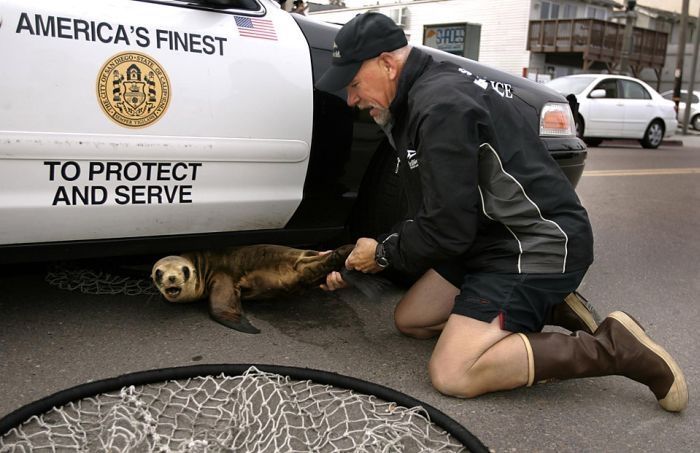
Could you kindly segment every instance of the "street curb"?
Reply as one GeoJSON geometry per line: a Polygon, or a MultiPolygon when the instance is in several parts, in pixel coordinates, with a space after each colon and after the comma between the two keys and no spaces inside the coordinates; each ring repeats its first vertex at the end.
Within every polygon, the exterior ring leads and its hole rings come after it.
{"type": "Polygon", "coordinates": [[[677,139],[672,139],[668,140],[663,140],[661,144],[663,147],[663,145],[668,146],[682,146],[684,145],[683,140],[677,139]]]}
{"type": "MultiPolygon", "coordinates": [[[[628,145],[639,145],[639,140],[629,139],[604,139],[602,144],[607,144],[609,145],[614,143],[628,145]]],[[[668,140],[663,140],[659,146],[677,146],[681,147],[685,145],[682,139],[670,139],[668,140]]],[[[588,148],[591,149],[590,145],[588,148]]]]}

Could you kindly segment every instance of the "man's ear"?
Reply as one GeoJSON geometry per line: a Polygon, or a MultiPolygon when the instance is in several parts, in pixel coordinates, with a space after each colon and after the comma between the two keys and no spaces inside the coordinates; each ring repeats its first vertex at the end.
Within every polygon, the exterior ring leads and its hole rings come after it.
{"type": "Polygon", "coordinates": [[[399,68],[397,59],[392,54],[388,52],[383,52],[378,58],[378,62],[380,66],[381,70],[387,72],[389,77],[391,80],[395,79],[398,75],[398,70],[399,68]]]}

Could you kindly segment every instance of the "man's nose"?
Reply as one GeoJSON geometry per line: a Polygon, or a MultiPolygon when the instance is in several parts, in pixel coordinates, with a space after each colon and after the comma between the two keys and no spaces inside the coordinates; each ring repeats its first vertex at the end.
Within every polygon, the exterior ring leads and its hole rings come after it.
{"type": "Polygon", "coordinates": [[[347,97],[347,103],[350,107],[354,107],[359,101],[359,97],[349,91],[348,90],[347,97]]]}

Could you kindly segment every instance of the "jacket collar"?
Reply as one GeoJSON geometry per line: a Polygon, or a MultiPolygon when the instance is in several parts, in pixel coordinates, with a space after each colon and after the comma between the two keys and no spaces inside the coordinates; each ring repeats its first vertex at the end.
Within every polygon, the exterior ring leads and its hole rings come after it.
{"type": "Polygon", "coordinates": [[[409,92],[416,80],[422,75],[426,68],[432,61],[432,57],[414,46],[411,50],[400,75],[397,87],[397,91],[395,96],[389,107],[392,117],[397,118],[403,112],[407,103],[409,92]]]}

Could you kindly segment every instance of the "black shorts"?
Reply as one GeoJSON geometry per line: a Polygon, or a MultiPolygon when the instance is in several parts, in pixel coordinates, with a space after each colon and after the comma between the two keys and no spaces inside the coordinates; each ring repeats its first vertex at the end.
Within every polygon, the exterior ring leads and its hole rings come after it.
{"type": "Polygon", "coordinates": [[[491,322],[494,318],[499,317],[501,329],[513,332],[538,332],[542,330],[546,316],[554,305],[562,303],[567,295],[578,288],[587,270],[553,274],[508,274],[467,272],[455,260],[437,266],[433,269],[461,291],[455,298],[455,303],[452,313],[461,315],[486,322],[491,322]]]}

